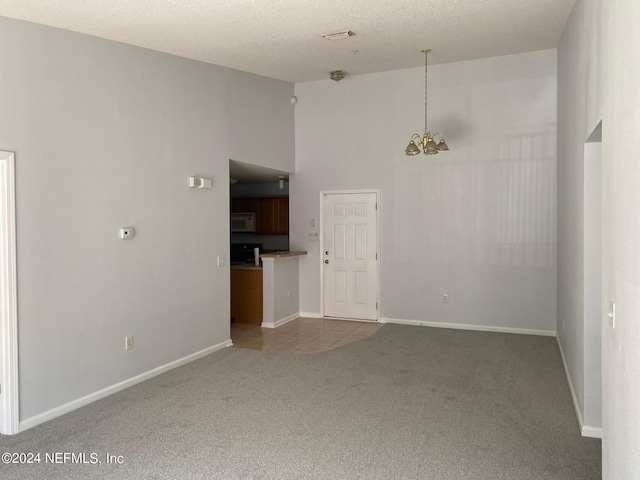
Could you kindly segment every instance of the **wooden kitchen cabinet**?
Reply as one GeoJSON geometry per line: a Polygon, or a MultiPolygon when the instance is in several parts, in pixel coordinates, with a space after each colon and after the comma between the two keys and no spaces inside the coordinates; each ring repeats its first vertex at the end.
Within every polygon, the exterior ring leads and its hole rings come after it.
{"type": "Polygon", "coordinates": [[[289,197],[273,197],[271,198],[235,198],[231,199],[231,213],[256,212],[256,234],[281,235],[288,235],[289,231],[289,197]]]}
{"type": "Polygon", "coordinates": [[[258,199],[252,198],[233,198],[231,201],[231,209],[232,213],[256,212],[256,204],[258,199]]]}
{"type": "Polygon", "coordinates": [[[281,198],[276,198],[274,207],[275,213],[275,234],[282,235],[288,235],[289,231],[289,197],[283,197],[281,198]]]}
{"type": "Polygon", "coordinates": [[[256,234],[286,235],[289,233],[289,201],[288,197],[276,197],[272,198],[263,198],[257,199],[256,212],[256,234]]]}
{"type": "Polygon", "coordinates": [[[241,267],[232,267],[230,268],[231,315],[236,323],[244,323],[261,325],[263,319],[263,273],[261,268],[241,267]]]}

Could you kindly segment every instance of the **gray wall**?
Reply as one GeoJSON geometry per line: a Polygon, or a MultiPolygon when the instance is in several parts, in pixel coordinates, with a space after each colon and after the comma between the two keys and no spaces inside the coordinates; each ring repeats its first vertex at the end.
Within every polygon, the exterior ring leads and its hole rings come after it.
{"type": "Polygon", "coordinates": [[[310,252],[300,259],[301,312],[318,314],[321,304],[319,242],[309,241],[310,219],[319,219],[319,191],[347,189],[380,189],[381,243],[381,317],[406,322],[439,322],[449,325],[470,324],[476,327],[556,332],[555,288],[556,50],[530,53],[429,67],[429,120],[432,131],[443,132],[452,151],[432,156],[406,157],[403,152],[413,132],[421,133],[424,125],[423,95],[424,68],[410,69],[348,78],[338,84],[328,81],[296,84],[296,174],[291,176],[291,248],[310,252]],[[441,302],[442,292],[451,295],[448,305],[441,302]]]}
{"type": "Polygon", "coordinates": [[[16,152],[20,401],[21,420],[25,420],[229,339],[229,266],[217,267],[215,257],[228,255],[229,234],[228,158],[293,171],[293,85],[105,40],[0,17],[0,149],[16,152]],[[188,189],[187,180],[191,174],[214,178],[212,190],[188,189]],[[260,132],[259,142],[247,147],[239,146],[239,129],[246,133],[260,132]],[[118,240],[118,228],[134,225],[138,235],[131,241],[118,240]],[[134,335],[134,350],[124,352],[124,335],[134,335]]]}
{"type": "Polygon", "coordinates": [[[582,389],[591,373],[585,368],[588,340],[584,335],[583,263],[584,259],[584,144],[598,123],[602,121],[602,290],[603,309],[601,313],[602,337],[602,388],[603,480],[640,479],[640,386],[640,322],[640,257],[638,247],[640,243],[640,190],[638,184],[640,173],[637,150],[640,127],[640,65],[636,60],[640,51],[640,3],[635,0],[578,0],[563,34],[558,50],[558,206],[558,333],[566,357],[574,387],[582,389]],[[605,315],[609,298],[616,301],[616,329],[610,328],[605,315]]]}
{"type": "MultiPolygon", "coordinates": [[[[597,71],[597,62],[592,60],[599,58],[597,28],[595,35],[582,31],[577,38],[575,29],[576,18],[575,11],[564,33],[559,49],[558,71],[559,85],[558,113],[559,119],[558,164],[558,336],[569,374],[570,384],[581,426],[600,427],[600,419],[594,424],[584,424],[586,380],[585,384],[585,354],[601,352],[585,352],[585,312],[584,308],[585,268],[584,230],[585,166],[584,158],[585,142],[602,118],[599,107],[600,95],[600,77],[597,71]],[[590,51],[588,55],[567,55],[568,50],[578,45],[590,51]],[[591,100],[587,102],[586,91],[591,100]],[[575,89],[576,94],[568,92],[575,89]]],[[[598,15],[598,8],[596,2],[588,2],[588,14],[595,22],[598,15]]]]}

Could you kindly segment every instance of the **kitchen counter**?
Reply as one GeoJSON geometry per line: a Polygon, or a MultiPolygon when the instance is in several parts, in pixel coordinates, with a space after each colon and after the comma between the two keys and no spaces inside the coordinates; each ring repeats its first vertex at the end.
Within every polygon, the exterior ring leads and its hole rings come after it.
{"type": "Polygon", "coordinates": [[[299,257],[307,254],[307,252],[293,251],[276,251],[260,255],[263,262],[263,318],[262,327],[269,328],[275,328],[299,317],[299,257]]]}
{"type": "Polygon", "coordinates": [[[262,254],[259,256],[264,259],[267,258],[285,258],[299,256],[308,254],[306,253],[308,252],[298,251],[279,251],[270,253],[262,254]]]}
{"type": "Polygon", "coordinates": [[[244,264],[230,265],[231,289],[231,316],[239,323],[247,323],[258,324],[266,328],[275,328],[299,317],[299,273],[298,258],[308,252],[294,251],[272,251],[260,255],[263,266],[256,266],[253,262],[244,264]]]}

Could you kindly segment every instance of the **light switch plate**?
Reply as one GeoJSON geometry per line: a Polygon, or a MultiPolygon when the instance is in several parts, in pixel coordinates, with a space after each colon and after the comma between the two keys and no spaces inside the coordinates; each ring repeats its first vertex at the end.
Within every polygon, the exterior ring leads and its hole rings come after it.
{"type": "Polygon", "coordinates": [[[198,177],[191,176],[190,178],[189,176],[189,187],[192,188],[204,189],[208,189],[212,188],[212,180],[208,178],[198,177]]]}
{"type": "Polygon", "coordinates": [[[611,326],[614,330],[616,327],[616,313],[615,311],[616,307],[615,300],[611,299],[609,301],[609,310],[607,315],[610,327],[611,326]]]}

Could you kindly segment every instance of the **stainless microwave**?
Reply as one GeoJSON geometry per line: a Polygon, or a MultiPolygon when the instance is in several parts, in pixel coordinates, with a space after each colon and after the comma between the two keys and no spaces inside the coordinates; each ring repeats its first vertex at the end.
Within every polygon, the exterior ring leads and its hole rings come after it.
{"type": "Polygon", "coordinates": [[[255,213],[250,212],[246,213],[231,213],[231,232],[255,232],[255,213]]]}

